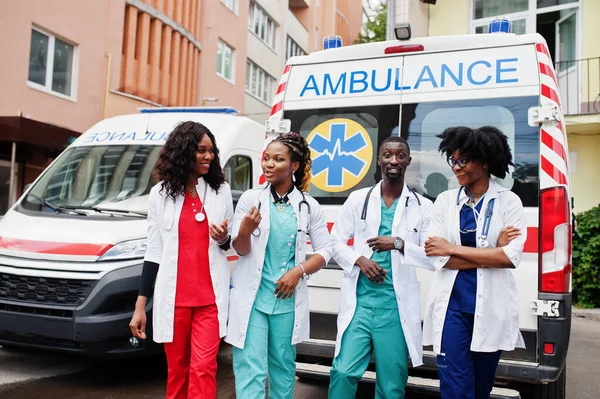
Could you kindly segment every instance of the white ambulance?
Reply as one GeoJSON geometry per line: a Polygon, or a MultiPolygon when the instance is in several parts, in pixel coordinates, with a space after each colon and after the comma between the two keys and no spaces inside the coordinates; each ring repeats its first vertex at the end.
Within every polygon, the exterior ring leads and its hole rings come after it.
{"type": "MultiPolygon", "coordinates": [[[[119,116],[100,121],[84,133],[50,165],[0,221],[0,345],[35,347],[103,356],[134,355],[162,349],[150,340],[139,342],[132,340],[128,325],[134,309],[145,250],[147,199],[154,182],[152,172],[162,145],[176,124],[190,120],[202,123],[215,135],[222,163],[234,197],[238,199],[242,192],[256,185],[261,172],[259,161],[264,138],[264,126],[245,117],[236,115],[234,108],[199,107],[195,108],[164,108],[144,109],[138,114],[119,116]]],[[[149,300],[147,311],[153,305],[149,300]]]]}
{"type": "MultiPolygon", "coordinates": [[[[305,136],[312,149],[313,171],[311,193],[324,207],[328,223],[333,224],[341,205],[352,191],[371,186],[377,181],[376,152],[381,141],[391,135],[400,135],[410,143],[412,162],[406,173],[406,183],[415,191],[433,200],[443,191],[457,187],[457,182],[445,159],[437,151],[440,140],[435,136],[448,127],[462,125],[473,127],[494,125],[508,136],[515,166],[501,184],[519,195],[524,205],[528,236],[521,264],[514,272],[518,286],[520,309],[520,328],[528,348],[504,353],[497,372],[497,383],[510,385],[537,398],[565,398],[565,362],[569,340],[571,317],[571,213],[566,133],[554,68],[544,38],[538,34],[518,36],[507,32],[481,35],[419,38],[334,48],[290,59],[281,79],[267,127],[267,142],[277,134],[292,130],[305,136]]],[[[311,315],[311,340],[298,345],[298,375],[327,378],[334,350],[341,270],[333,261],[309,280],[311,315]]],[[[413,370],[411,375],[435,378],[436,360],[431,347],[424,349],[424,366],[413,370]]],[[[413,391],[435,391],[438,382],[411,377],[409,385],[413,391]]],[[[424,270],[417,270],[421,286],[422,312],[433,274],[424,270]]],[[[517,391],[496,389],[493,395],[517,397],[517,391]]],[[[374,374],[369,370],[364,377],[371,380],[374,374]]]]}

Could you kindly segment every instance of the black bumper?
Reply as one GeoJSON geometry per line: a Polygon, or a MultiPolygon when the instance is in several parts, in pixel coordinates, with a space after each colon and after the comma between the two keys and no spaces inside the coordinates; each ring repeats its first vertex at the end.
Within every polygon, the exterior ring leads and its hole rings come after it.
{"type": "MultiPolygon", "coordinates": [[[[142,268],[142,264],[114,270],[95,283],[94,287],[81,304],[77,306],[62,306],[16,300],[0,299],[0,345],[18,346],[84,354],[94,356],[134,356],[160,352],[163,346],[156,344],[149,338],[133,346],[129,341],[132,336],[128,326],[133,313],[142,268]]],[[[151,313],[152,301],[149,300],[146,309],[148,317],[147,324],[147,335],[151,338],[151,313]]]]}

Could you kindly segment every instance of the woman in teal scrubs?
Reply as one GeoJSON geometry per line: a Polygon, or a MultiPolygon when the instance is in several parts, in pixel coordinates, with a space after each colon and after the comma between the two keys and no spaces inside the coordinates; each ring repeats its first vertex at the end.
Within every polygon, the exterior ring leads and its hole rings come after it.
{"type": "Polygon", "coordinates": [[[306,277],[324,267],[330,256],[330,240],[322,210],[318,203],[305,192],[309,187],[311,162],[309,148],[304,138],[296,133],[289,133],[277,138],[268,145],[264,153],[262,167],[267,184],[263,187],[245,192],[239,200],[233,224],[233,247],[240,256],[232,277],[228,333],[225,340],[233,345],[233,362],[237,398],[265,398],[267,374],[269,378],[269,398],[293,398],[295,379],[295,344],[309,337],[309,313],[306,277]],[[315,254],[305,261],[306,243],[309,238],[315,254]]]}

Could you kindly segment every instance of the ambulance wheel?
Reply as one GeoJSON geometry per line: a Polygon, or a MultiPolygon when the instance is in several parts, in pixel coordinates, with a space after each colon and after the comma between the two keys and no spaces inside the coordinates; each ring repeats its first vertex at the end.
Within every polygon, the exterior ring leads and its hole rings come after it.
{"type": "Polygon", "coordinates": [[[551,383],[540,385],[535,386],[533,390],[533,399],[566,399],[566,364],[562,371],[557,380],[551,383]]]}

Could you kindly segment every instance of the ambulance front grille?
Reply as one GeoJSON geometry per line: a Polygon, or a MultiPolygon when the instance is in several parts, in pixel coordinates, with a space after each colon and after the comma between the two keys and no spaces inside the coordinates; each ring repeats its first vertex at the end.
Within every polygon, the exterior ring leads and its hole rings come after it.
{"type": "Polygon", "coordinates": [[[86,298],[94,287],[96,280],[84,280],[66,279],[16,275],[5,273],[0,273],[0,300],[2,299],[32,303],[55,305],[76,306],[81,304],[86,298]]]}

